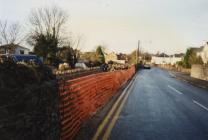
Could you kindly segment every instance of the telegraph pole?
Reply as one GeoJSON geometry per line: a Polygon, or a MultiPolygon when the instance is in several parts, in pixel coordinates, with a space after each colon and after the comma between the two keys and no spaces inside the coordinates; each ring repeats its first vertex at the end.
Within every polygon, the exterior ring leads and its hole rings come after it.
{"type": "Polygon", "coordinates": [[[140,40],[138,42],[138,48],[136,50],[136,64],[138,64],[139,52],[140,40]]]}

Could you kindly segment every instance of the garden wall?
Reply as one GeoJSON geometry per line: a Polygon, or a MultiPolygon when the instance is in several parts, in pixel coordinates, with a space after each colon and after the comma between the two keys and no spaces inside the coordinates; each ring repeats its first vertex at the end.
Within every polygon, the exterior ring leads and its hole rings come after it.
{"type": "Polygon", "coordinates": [[[192,65],[191,72],[191,77],[198,78],[198,79],[207,80],[208,82],[208,66],[200,65],[192,65]]]}
{"type": "Polygon", "coordinates": [[[176,67],[171,65],[165,64],[156,65],[159,67],[162,68],[169,70],[171,70],[181,72],[189,74],[191,73],[191,69],[187,68],[185,68],[178,66],[176,67]]]}

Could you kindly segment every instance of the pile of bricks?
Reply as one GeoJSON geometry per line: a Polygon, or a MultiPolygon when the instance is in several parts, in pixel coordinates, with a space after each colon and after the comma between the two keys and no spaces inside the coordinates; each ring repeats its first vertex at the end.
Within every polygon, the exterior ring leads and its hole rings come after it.
{"type": "Polygon", "coordinates": [[[72,139],[76,135],[80,128],[83,123],[84,122],[91,116],[101,107],[106,104],[111,97],[117,92],[119,88],[129,80],[135,73],[135,69],[134,67],[130,68],[131,69],[112,72],[102,73],[91,75],[75,79],[66,81],[61,81],[59,82],[60,94],[60,108],[61,126],[61,130],[60,139],[63,140],[68,140],[72,139]]]}

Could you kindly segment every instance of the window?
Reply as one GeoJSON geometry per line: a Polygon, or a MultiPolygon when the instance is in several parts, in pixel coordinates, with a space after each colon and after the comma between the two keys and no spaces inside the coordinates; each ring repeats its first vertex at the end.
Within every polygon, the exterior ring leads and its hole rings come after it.
{"type": "Polygon", "coordinates": [[[20,50],[19,52],[20,54],[24,54],[24,50],[20,50]]]}

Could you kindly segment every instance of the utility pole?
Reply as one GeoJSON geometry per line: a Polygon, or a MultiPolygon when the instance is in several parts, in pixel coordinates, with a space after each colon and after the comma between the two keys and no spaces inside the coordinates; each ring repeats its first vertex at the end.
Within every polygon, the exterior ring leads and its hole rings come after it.
{"type": "Polygon", "coordinates": [[[138,64],[139,52],[140,40],[138,42],[138,48],[136,50],[136,64],[138,64]]]}

